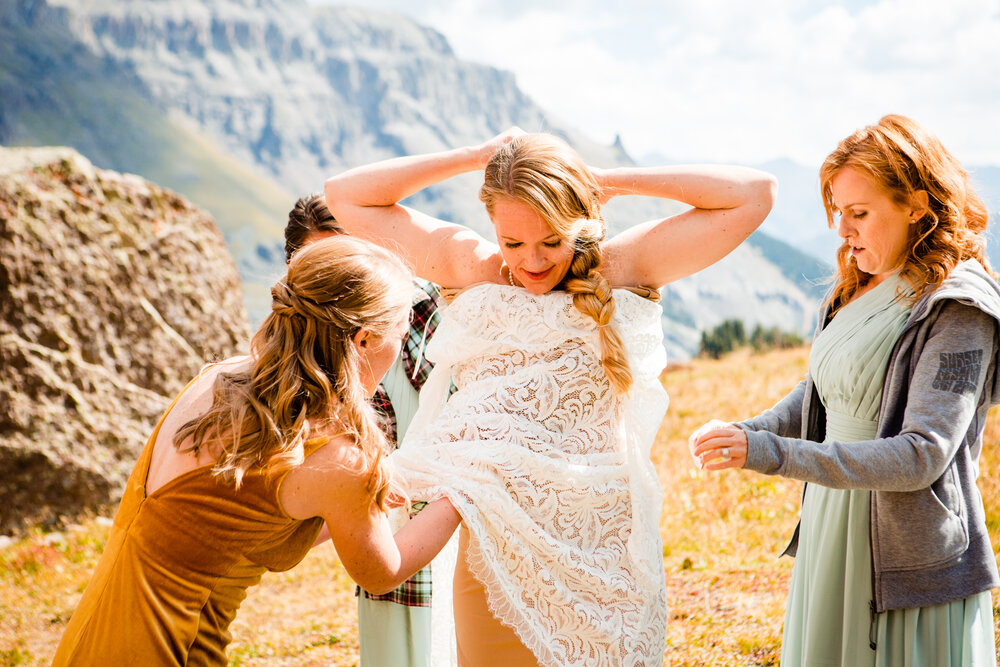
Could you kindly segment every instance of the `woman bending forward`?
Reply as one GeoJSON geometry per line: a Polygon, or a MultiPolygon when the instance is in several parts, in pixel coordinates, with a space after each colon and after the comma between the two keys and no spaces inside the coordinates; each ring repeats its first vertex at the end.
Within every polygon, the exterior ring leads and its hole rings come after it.
{"type": "Polygon", "coordinates": [[[320,241],[298,252],[290,261],[287,275],[272,288],[272,311],[253,338],[250,354],[210,365],[174,400],[152,433],[130,477],[102,558],[67,626],[53,665],[225,665],[230,625],[247,593],[266,571],[285,571],[299,562],[324,533],[330,535],[347,572],[368,591],[387,592],[426,564],[450,538],[459,519],[446,500],[433,504],[394,537],[384,511],[391,488],[381,455],[385,443],[368,400],[396,356],[407,325],[412,291],[409,272],[396,257],[365,241],[343,237],[320,241]]]}

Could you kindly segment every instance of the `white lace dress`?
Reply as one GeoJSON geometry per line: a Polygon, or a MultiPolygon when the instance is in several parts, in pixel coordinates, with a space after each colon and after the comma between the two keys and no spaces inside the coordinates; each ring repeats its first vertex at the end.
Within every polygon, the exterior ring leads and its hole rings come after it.
{"type": "Polygon", "coordinates": [[[421,393],[420,406],[404,443],[389,459],[412,499],[450,497],[470,534],[469,569],[487,590],[490,612],[513,629],[543,665],[663,665],[667,611],[659,521],[663,493],[649,457],[650,446],[666,410],[667,396],[658,378],[665,364],[659,305],[625,290],[615,290],[616,310],[613,322],[624,342],[635,383],[629,398],[614,393],[601,366],[597,324],[574,307],[570,296],[562,292],[534,295],[524,289],[490,284],[465,290],[447,309],[426,354],[437,364],[421,393]],[[448,398],[452,381],[458,390],[448,398]]]}

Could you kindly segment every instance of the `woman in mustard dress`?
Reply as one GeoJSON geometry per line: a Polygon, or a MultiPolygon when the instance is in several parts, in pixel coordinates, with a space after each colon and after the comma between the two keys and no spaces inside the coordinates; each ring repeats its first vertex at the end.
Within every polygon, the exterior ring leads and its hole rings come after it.
{"type": "Polygon", "coordinates": [[[392,491],[382,465],[383,437],[367,400],[397,355],[407,325],[412,292],[410,273],[395,256],[361,240],[338,237],[317,242],[296,253],[289,264],[287,276],[272,288],[272,311],[251,342],[251,354],[210,365],[176,398],[151,435],[130,477],[102,559],[66,629],[54,665],[225,665],[229,626],[248,590],[265,571],[290,569],[328,532],[348,573],[369,591],[389,591],[430,561],[458,526],[458,515],[446,500],[431,504],[394,537],[384,512],[392,491]]]}
{"type": "Polygon", "coordinates": [[[770,411],[735,425],[712,420],[691,436],[692,455],[706,469],[742,467],[806,481],[799,527],[786,553],[796,556],[786,609],[781,662],[785,666],[922,667],[995,666],[991,589],[1000,583],[976,481],[987,411],[1000,401],[997,347],[1000,336],[1000,291],[984,257],[986,208],[969,186],[967,174],[935,137],[907,117],[888,116],[842,141],[820,169],[821,188],[831,226],[837,216],[842,245],[835,284],[822,310],[810,355],[808,377],[770,411]]]}

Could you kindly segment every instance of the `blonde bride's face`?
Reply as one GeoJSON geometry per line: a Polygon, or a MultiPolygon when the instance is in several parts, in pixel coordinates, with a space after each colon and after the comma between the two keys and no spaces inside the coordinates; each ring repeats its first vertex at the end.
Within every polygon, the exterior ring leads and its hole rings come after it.
{"type": "Polygon", "coordinates": [[[555,233],[547,222],[530,206],[511,198],[501,197],[494,202],[492,218],[502,255],[514,279],[532,293],[543,294],[555,288],[563,279],[569,269],[574,253],[572,244],[555,233]]]}

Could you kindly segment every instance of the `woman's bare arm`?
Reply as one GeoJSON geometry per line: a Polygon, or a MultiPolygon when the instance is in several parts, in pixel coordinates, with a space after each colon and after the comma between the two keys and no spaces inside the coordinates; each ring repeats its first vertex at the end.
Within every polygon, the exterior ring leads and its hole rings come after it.
{"type": "Polygon", "coordinates": [[[325,191],[328,208],[348,233],[367,239],[403,256],[420,276],[445,287],[464,287],[474,283],[498,278],[501,261],[497,246],[466,227],[440,220],[398,203],[405,198],[430,186],[460,174],[483,169],[499,144],[512,138],[518,131],[512,129],[480,145],[433,153],[395,158],[352,169],[326,180],[325,191]]]}
{"type": "Polygon", "coordinates": [[[777,182],[772,175],[754,169],[732,166],[697,165],[648,168],[593,169],[605,198],[624,195],[640,195],[670,199],[690,205],[691,209],[678,215],[637,225],[606,241],[604,248],[607,278],[616,284],[644,285],[656,288],[694,273],[718,261],[732,251],[760,225],[770,211],[776,198],[777,182]]]}
{"type": "Polygon", "coordinates": [[[321,515],[340,559],[348,573],[365,590],[378,594],[393,590],[428,563],[445,545],[459,524],[460,517],[448,500],[433,501],[394,536],[386,514],[375,505],[368,487],[360,453],[350,439],[339,436],[310,455],[302,465],[289,472],[278,491],[283,509],[292,517],[302,519],[321,515]]]}

